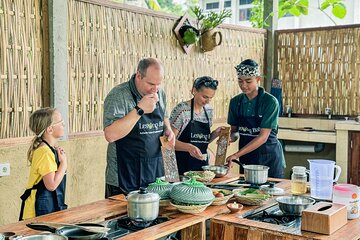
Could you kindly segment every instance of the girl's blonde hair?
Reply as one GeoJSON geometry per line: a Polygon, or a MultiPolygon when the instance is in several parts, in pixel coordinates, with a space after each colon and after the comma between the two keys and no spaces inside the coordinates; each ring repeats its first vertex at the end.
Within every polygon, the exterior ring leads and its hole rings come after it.
{"type": "Polygon", "coordinates": [[[42,142],[42,136],[48,127],[51,126],[52,122],[53,114],[56,109],[55,108],[45,107],[47,108],[42,108],[37,110],[31,114],[29,121],[29,128],[35,133],[35,137],[34,137],[27,153],[27,159],[31,165],[32,160],[33,152],[39,147],[42,142]]]}

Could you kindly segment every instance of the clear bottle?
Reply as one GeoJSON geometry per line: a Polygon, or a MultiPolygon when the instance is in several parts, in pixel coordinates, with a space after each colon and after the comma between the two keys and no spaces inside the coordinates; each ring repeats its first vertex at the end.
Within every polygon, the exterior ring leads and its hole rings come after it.
{"type": "Polygon", "coordinates": [[[360,206],[360,190],[358,186],[350,184],[335,184],[333,188],[333,203],[335,203],[342,204],[347,206],[347,213],[348,219],[354,219],[359,218],[360,212],[359,208],[360,206]]]}
{"type": "Polygon", "coordinates": [[[291,176],[291,193],[295,195],[305,194],[307,191],[307,177],[306,172],[307,174],[306,168],[302,166],[294,166],[292,169],[293,172],[291,176]]]}

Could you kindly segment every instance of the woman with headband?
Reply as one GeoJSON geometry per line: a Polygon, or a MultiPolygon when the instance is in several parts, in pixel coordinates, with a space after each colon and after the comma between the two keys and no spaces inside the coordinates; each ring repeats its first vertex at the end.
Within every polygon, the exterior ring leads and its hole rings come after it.
{"type": "MultiPolygon", "coordinates": [[[[227,157],[227,161],[231,166],[232,160],[239,159],[241,163],[246,164],[266,165],[270,168],[268,173],[268,177],[283,178],[285,163],[282,147],[277,137],[279,105],[277,99],[273,96],[265,91],[259,84],[261,78],[260,75],[259,65],[252,59],[248,59],[243,61],[235,67],[238,79],[238,83],[242,93],[232,98],[230,101],[228,117],[228,124],[231,125],[231,142],[236,141],[239,137],[239,150],[235,153],[227,157]]],[[[240,166],[240,173],[243,173],[243,168],[240,166]]]]}
{"type": "Polygon", "coordinates": [[[218,86],[218,81],[207,76],[203,76],[195,79],[192,89],[193,99],[179,103],[172,111],[170,118],[171,127],[177,139],[175,145],[176,157],[179,173],[181,176],[184,172],[202,170],[202,166],[208,165],[208,156],[207,152],[208,144],[218,137],[220,133],[221,127],[211,132],[212,121],[213,117],[213,110],[210,105],[208,105],[214,96],[218,86]]]}

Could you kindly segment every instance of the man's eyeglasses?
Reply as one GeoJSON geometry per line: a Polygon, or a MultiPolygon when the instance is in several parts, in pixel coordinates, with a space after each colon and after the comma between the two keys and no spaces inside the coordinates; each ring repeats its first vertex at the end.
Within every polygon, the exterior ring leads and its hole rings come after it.
{"type": "Polygon", "coordinates": [[[216,90],[218,85],[218,80],[215,80],[210,77],[200,77],[195,80],[194,85],[195,88],[198,89],[203,86],[211,88],[216,90]]]}

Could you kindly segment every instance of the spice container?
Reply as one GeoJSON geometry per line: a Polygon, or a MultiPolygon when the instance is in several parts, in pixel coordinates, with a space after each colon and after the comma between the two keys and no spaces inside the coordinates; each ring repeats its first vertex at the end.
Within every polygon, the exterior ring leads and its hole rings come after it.
{"type": "Polygon", "coordinates": [[[307,190],[306,184],[307,182],[306,168],[302,166],[294,166],[292,169],[293,172],[291,176],[291,193],[296,195],[305,194],[307,190]]]}
{"type": "Polygon", "coordinates": [[[360,195],[359,187],[355,185],[349,184],[335,184],[333,188],[333,203],[335,203],[342,204],[347,206],[347,215],[348,219],[354,219],[358,218],[360,213],[359,208],[359,193],[360,195]]]}

